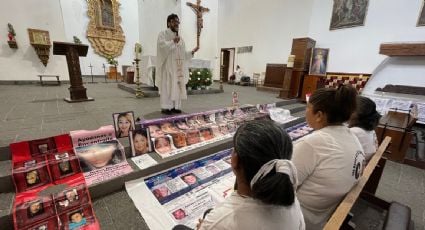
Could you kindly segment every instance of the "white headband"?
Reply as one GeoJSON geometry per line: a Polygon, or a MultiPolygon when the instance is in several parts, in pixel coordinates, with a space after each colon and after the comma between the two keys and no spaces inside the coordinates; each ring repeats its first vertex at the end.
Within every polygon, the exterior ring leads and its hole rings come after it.
{"type": "Polygon", "coordinates": [[[296,166],[289,160],[275,159],[268,162],[262,166],[253,178],[250,183],[250,186],[252,190],[254,184],[268,174],[274,167],[276,171],[276,172],[283,173],[287,174],[289,176],[290,180],[293,185],[294,190],[296,190],[298,182],[297,175],[296,166]]]}

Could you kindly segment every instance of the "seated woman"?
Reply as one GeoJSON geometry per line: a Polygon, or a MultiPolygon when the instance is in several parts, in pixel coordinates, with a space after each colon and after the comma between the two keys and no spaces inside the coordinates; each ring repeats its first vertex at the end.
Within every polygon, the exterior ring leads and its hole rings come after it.
{"type": "Polygon", "coordinates": [[[308,125],[314,129],[313,133],[302,138],[295,144],[293,161],[297,169],[299,185],[297,191],[297,196],[300,201],[307,229],[322,229],[324,225],[336,207],[346,194],[357,182],[362,173],[365,159],[362,147],[358,140],[352,132],[343,123],[347,121],[355,110],[356,106],[356,98],[357,92],[352,86],[341,86],[337,89],[323,88],[314,92],[307,103],[306,112],[306,118],[308,125]]]}
{"type": "Polygon", "coordinates": [[[363,148],[364,152],[366,156],[366,160],[369,161],[378,148],[378,143],[376,134],[374,130],[378,126],[381,116],[376,110],[376,105],[374,101],[366,97],[358,96],[357,99],[357,107],[356,112],[352,114],[349,124],[350,129],[352,133],[356,135],[360,142],[363,148]]]}
{"type": "Polygon", "coordinates": [[[231,155],[231,165],[236,176],[237,190],[230,195],[225,201],[213,209],[200,223],[199,229],[305,229],[304,222],[299,203],[295,195],[295,190],[297,183],[296,170],[293,164],[290,160],[292,153],[292,145],[291,140],[287,134],[280,128],[270,121],[262,120],[249,122],[240,127],[234,136],[234,150],[231,155]]]}

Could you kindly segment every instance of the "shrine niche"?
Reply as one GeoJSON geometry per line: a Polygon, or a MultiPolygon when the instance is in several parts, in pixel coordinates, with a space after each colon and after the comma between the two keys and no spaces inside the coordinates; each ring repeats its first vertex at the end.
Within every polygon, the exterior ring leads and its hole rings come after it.
{"type": "Polygon", "coordinates": [[[119,15],[119,7],[120,5],[117,0],[87,0],[88,6],[88,11],[87,13],[90,19],[88,26],[87,33],[87,37],[96,53],[106,58],[115,57],[120,56],[125,43],[125,37],[122,29],[120,25],[121,21],[121,17],[119,15]]]}
{"type": "Polygon", "coordinates": [[[47,66],[48,60],[49,60],[50,48],[51,47],[49,33],[50,32],[42,30],[34,29],[28,29],[29,39],[30,39],[30,43],[34,48],[40,60],[43,64],[45,66],[47,66]]]}

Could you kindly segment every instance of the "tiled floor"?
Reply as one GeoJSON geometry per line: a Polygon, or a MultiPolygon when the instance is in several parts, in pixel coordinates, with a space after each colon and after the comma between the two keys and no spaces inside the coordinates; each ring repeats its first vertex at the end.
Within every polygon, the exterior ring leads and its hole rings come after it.
{"type": "MultiPolygon", "coordinates": [[[[43,87],[35,85],[0,85],[0,146],[5,146],[12,142],[45,137],[68,132],[72,130],[87,129],[96,129],[103,125],[112,124],[112,113],[124,111],[134,111],[136,116],[142,116],[148,119],[161,116],[159,112],[159,98],[150,98],[136,99],[133,95],[118,89],[115,83],[100,83],[98,84],[86,84],[88,97],[94,97],[96,101],[70,104],[63,101],[64,96],[69,98],[68,85],[43,87]]],[[[377,192],[378,196],[389,201],[395,200],[410,206],[417,230],[425,230],[425,171],[405,165],[389,162],[386,166],[377,192]]],[[[148,229],[143,220],[125,191],[121,191],[93,201],[95,212],[101,223],[102,229],[148,229]]],[[[240,103],[245,104],[269,103],[279,101],[276,93],[262,92],[257,91],[252,87],[247,87],[224,85],[225,93],[209,95],[190,95],[188,100],[183,102],[183,110],[188,113],[202,111],[229,106],[232,101],[232,91],[238,91],[240,103]]],[[[219,87],[216,83],[214,87],[219,87]]]]}

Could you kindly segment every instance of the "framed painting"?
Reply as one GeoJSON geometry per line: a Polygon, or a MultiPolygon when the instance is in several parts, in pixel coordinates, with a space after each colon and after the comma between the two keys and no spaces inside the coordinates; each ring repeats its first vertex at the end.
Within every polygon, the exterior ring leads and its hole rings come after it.
{"type": "Polygon", "coordinates": [[[29,36],[30,42],[31,44],[35,44],[50,45],[50,41],[49,32],[47,31],[35,29],[28,29],[29,36]]]}
{"type": "Polygon", "coordinates": [[[360,26],[364,25],[369,0],[334,0],[334,2],[331,20],[330,26],[330,30],[334,30],[344,28],[360,26]]]}
{"type": "Polygon", "coordinates": [[[418,18],[417,25],[418,26],[425,26],[425,1],[423,1],[421,11],[418,18]]]}
{"type": "Polygon", "coordinates": [[[313,48],[311,58],[310,66],[309,71],[309,75],[324,76],[326,76],[326,72],[328,61],[329,49],[321,48],[313,48]]]}

